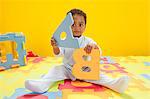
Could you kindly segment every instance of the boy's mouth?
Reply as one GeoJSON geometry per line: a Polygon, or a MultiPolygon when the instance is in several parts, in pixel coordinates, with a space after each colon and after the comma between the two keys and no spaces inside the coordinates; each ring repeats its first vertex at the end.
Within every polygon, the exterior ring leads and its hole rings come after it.
{"type": "Polygon", "coordinates": [[[81,32],[79,31],[74,31],[74,33],[79,34],[81,32]]]}
{"type": "Polygon", "coordinates": [[[82,37],[80,36],[82,35],[78,36],[73,36],[79,38],[82,37]]]}

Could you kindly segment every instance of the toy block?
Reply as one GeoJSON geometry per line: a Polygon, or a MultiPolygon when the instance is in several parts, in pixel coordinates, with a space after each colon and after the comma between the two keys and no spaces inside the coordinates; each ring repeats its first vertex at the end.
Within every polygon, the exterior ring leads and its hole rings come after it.
{"type": "Polygon", "coordinates": [[[7,53],[13,53],[12,45],[12,41],[4,41],[6,42],[2,41],[4,42],[0,42],[0,56],[2,60],[6,60],[6,57],[7,53]]]}
{"type": "Polygon", "coordinates": [[[72,15],[73,14],[69,13],[64,20],[59,26],[56,31],[55,31],[53,36],[56,41],[57,41],[58,45],[58,46],[62,47],[73,48],[79,48],[78,40],[77,39],[73,37],[73,35],[72,31],[71,26],[74,22],[73,17],[72,19],[72,15]],[[61,37],[60,37],[62,33],[66,33],[66,38],[65,39],[61,39],[61,37]]]}
{"type": "Polygon", "coordinates": [[[95,49],[92,50],[90,54],[87,54],[84,50],[83,48],[79,48],[81,49],[76,49],[73,54],[73,58],[75,62],[75,63],[72,70],[74,76],[79,79],[84,80],[82,79],[89,80],[97,80],[101,77],[99,77],[100,72],[99,74],[100,69],[99,60],[100,53],[99,50],[95,49]],[[91,57],[91,59],[89,60],[85,60],[84,61],[83,56],[91,57]],[[83,67],[87,67],[91,70],[90,71],[86,71],[82,70],[83,67]]]}
{"type": "Polygon", "coordinates": [[[11,65],[11,68],[15,68],[19,67],[19,64],[15,64],[11,65]]]}
{"type": "Polygon", "coordinates": [[[25,59],[26,51],[24,47],[25,38],[22,33],[19,33],[15,32],[13,33],[9,33],[0,35],[0,42],[8,42],[8,40],[10,44],[9,45],[11,45],[9,49],[10,50],[9,52],[7,48],[5,49],[4,50],[5,45],[6,45],[8,44],[2,44],[0,47],[1,56],[0,57],[0,63],[1,69],[8,69],[13,67],[17,67],[18,65],[23,66],[25,65],[25,61],[27,61],[25,59]],[[3,58],[4,55],[7,58],[3,58]],[[18,58],[17,60],[13,58],[18,58]],[[16,50],[15,47],[15,45],[16,46],[16,50]],[[5,54],[2,53],[4,52],[5,54]],[[16,42],[16,45],[15,44],[16,42]],[[15,56],[16,55],[18,56],[15,56]]]}

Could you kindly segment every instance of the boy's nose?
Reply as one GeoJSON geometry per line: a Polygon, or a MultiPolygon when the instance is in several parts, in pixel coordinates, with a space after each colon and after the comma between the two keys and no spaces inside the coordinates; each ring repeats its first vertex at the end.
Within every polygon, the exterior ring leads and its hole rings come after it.
{"type": "Polygon", "coordinates": [[[78,26],[74,26],[74,30],[77,31],[81,30],[80,29],[80,27],[78,26]]]}

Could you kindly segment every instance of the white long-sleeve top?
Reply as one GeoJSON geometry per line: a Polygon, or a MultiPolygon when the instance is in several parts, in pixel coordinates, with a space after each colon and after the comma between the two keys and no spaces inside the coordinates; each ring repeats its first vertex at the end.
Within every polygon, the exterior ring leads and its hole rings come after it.
{"type": "MultiPolygon", "coordinates": [[[[75,49],[76,48],[71,48],[59,47],[60,51],[61,52],[57,55],[55,56],[64,56],[63,61],[64,65],[69,69],[72,69],[72,67],[75,63],[73,59],[73,53],[75,49]]],[[[78,37],[80,38],[76,37],[76,39],[77,39],[79,44],[79,48],[83,48],[88,44],[97,44],[95,41],[90,38],[84,36],[78,37]]],[[[101,48],[99,46],[100,54],[101,56],[102,53],[101,48]]]]}

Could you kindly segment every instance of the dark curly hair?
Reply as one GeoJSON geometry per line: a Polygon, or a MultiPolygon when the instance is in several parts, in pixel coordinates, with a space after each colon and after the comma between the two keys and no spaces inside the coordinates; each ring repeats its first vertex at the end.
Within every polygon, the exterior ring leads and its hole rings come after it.
{"type": "Polygon", "coordinates": [[[73,9],[72,9],[68,12],[67,13],[67,14],[70,13],[72,14],[72,16],[76,14],[80,15],[84,17],[85,23],[86,25],[87,19],[86,21],[87,18],[86,13],[79,9],[75,9],[77,8],[73,9]]]}

